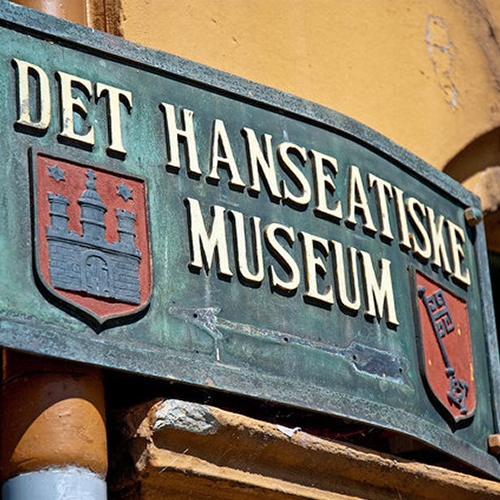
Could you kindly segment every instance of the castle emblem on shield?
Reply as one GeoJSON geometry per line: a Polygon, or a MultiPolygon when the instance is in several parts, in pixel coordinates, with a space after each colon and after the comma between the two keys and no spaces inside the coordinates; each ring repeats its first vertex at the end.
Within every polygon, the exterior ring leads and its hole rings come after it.
{"type": "Polygon", "coordinates": [[[37,270],[42,282],[49,291],[75,309],[101,323],[109,319],[132,314],[143,308],[148,302],[151,290],[151,275],[145,185],[142,179],[99,168],[94,168],[38,154],[34,168],[37,225],[35,250],[37,258],[37,270]]]}
{"type": "Polygon", "coordinates": [[[476,397],[470,327],[467,306],[466,302],[416,270],[417,304],[420,328],[420,354],[421,372],[432,394],[433,401],[450,417],[455,421],[459,421],[471,417],[474,412],[476,404],[476,397]]]}

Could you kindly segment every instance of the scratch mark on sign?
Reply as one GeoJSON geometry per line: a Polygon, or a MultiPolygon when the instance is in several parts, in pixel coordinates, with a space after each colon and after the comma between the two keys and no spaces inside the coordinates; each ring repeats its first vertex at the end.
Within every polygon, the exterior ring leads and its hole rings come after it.
{"type": "Polygon", "coordinates": [[[223,338],[222,334],[217,327],[217,315],[220,311],[220,308],[216,307],[202,308],[188,308],[170,307],[168,312],[175,316],[184,319],[200,328],[208,334],[214,341],[214,345],[217,362],[221,359],[220,353],[221,349],[220,343],[223,338]]]}
{"type": "Polygon", "coordinates": [[[219,307],[193,308],[170,307],[168,312],[178,318],[193,324],[209,334],[214,341],[217,361],[221,361],[221,344],[224,338],[224,329],[229,335],[233,332],[239,332],[247,335],[264,337],[270,341],[290,345],[296,345],[325,352],[335,356],[340,356],[353,365],[354,369],[361,373],[400,384],[404,383],[405,363],[399,358],[391,353],[353,342],[349,346],[344,348],[331,346],[320,342],[302,338],[288,333],[254,327],[250,325],[231,321],[218,317],[220,311],[219,307]]]}

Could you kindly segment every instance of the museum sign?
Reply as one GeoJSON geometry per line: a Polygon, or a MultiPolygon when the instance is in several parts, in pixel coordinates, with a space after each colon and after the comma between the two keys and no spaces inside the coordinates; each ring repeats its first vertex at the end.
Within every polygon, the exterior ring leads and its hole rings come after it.
{"type": "Polygon", "coordinates": [[[206,387],[325,413],[401,432],[425,442],[499,479],[499,461],[488,452],[487,437],[497,433],[498,358],[484,235],[478,200],[461,186],[385,138],[345,116],[275,90],[2,1],[0,19],[1,209],[0,344],[6,347],[206,387]]]}

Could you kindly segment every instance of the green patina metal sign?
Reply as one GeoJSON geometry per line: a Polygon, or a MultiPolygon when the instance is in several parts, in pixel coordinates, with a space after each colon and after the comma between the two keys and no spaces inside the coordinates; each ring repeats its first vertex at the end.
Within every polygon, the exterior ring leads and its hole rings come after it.
{"type": "Polygon", "coordinates": [[[499,372],[483,226],[473,224],[479,201],[462,187],[390,141],[350,119],[301,99],[4,2],[0,18],[1,207],[0,340],[2,346],[220,389],[370,423],[414,436],[496,477],[500,477],[499,463],[487,450],[487,438],[498,431],[497,403],[499,372]]]}

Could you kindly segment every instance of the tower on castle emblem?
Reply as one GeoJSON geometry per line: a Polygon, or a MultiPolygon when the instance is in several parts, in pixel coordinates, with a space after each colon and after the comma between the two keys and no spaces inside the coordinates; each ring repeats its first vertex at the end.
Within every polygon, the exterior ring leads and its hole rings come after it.
{"type": "Polygon", "coordinates": [[[150,255],[147,218],[145,185],[142,179],[99,168],[94,168],[38,154],[33,171],[37,210],[36,253],[38,274],[46,288],[58,298],[100,323],[112,318],[134,314],[147,305],[151,291],[150,255]]]}
{"type": "Polygon", "coordinates": [[[476,397],[471,336],[467,306],[466,302],[420,272],[415,270],[415,305],[419,326],[419,352],[421,372],[435,404],[456,422],[470,417],[475,413],[476,397]]]}

